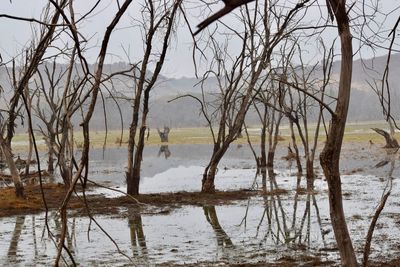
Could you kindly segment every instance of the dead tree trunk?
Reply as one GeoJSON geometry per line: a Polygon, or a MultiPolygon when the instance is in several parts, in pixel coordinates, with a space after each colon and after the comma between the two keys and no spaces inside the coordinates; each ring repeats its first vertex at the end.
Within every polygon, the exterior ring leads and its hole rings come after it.
{"type": "Polygon", "coordinates": [[[218,169],[217,168],[220,161],[229,147],[229,143],[228,143],[221,146],[218,144],[214,144],[214,151],[212,157],[203,174],[202,185],[202,190],[200,190],[204,193],[214,193],[215,191],[215,186],[214,182],[216,174],[218,169]]]}
{"type": "Polygon", "coordinates": [[[259,165],[261,171],[262,179],[262,187],[264,191],[266,191],[267,185],[267,165],[266,146],[266,137],[267,125],[266,121],[267,113],[267,107],[265,104],[264,117],[263,115],[264,122],[261,131],[261,138],[260,147],[261,155],[259,165]]]}
{"type": "Polygon", "coordinates": [[[311,193],[314,189],[314,181],[315,177],[314,170],[314,161],[308,154],[306,161],[306,176],[307,188],[307,192],[311,193]]]}
{"type": "Polygon", "coordinates": [[[398,148],[400,147],[397,141],[394,137],[394,136],[390,134],[386,131],[382,129],[376,128],[372,128],[372,130],[373,130],[384,137],[386,142],[386,146],[385,144],[384,148],[398,148]]]}
{"type": "Polygon", "coordinates": [[[49,173],[53,173],[54,171],[54,148],[56,143],[55,142],[55,136],[52,134],[51,133],[49,137],[48,152],[48,167],[47,169],[49,173]]]}
{"type": "Polygon", "coordinates": [[[346,1],[333,0],[329,0],[329,8],[334,14],[337,21],[339,35],[341,43],[341,68],[339,84],[339,89],[336,108],[332,118],[325,146],[320,156],[320,161],[328,184],[331,221],[337,243],[341,258],[342,266],[358,266],[357,261],[352,243],[347,226],[343,208],[342,195],[341,180],[339,168],[339,162],[344,133],[348,111],[350,96],[352,72],[353,53],[352,52],[352,38],[349,26],[349,20],[346,7],[346,1]]]}
{"type": "Polygon", "coordinates": [[[282,113],[278,113],[278,117],[275,121],[275,115],[276,111],[273,111],[268,139],[269,137],[269,146],[268,151],[267,162],[266,166],[267,166],[268,177],[271,179],[275,178],[274,167],[274,165],[275,153],[278,142],[279,132],[280,123],[283,117],[282,113]]]}
{"type": "Polygon", "coordinates": [[[24,189],[22,181],[13,158],[13,156],[10,148],[8,144],[0,137],[1,149],[6,161],[10,171],[11,177],[12,177],[15,188],[16,195],[19,199],[20,198],[24,197],[24,189]]]}
{"type": "Polygon", "coordinates": [[[140,103],[138,100],[138,94],[137,92],[135,99],[135,103],[133,109],[133,116],[129,134],[128,143],[128,163],[126,175],[127,185],[127,194],[132,195],[138,195],[139,193],[139,180],[135,181],[134,176],[135,178],[135,176],[133,172],[134,161],[135,141],[135,137],[138,123],[139,113],[139,107],[140,103]]]}
{"type": "Polygon", "coordinates": [[[169,136],[170,128],[166,126],[164,126],[164,130],[162,132],[161,130],[157,128],[158,133],[161,140],[161,142],[168,142],[169,140],[169,136]]]}
{"type": "Polygon", "coordinates": [[[149,101],[150,93],[154,86],[162,69],[169,44],[171,35],[181,0],[176,1],[171,1],[170,11],[166,9],[167,5],[161,6],[154,6],[151,1],[147,3],[146,12],[149,12],[150,21],[144,23],[143,27],[147,28],[146,23],[150,24],[146,30],[145,51],[140,69],[140,77],[135,78],[136,88],[135,98],[133,108],[133,117],[130,129],[128,144],[128,171],[126,172],[127,184],[127,193],[131,195],[138,195],[139,191],[140,173],[145,139],[145,135],[147,128],[147,118],[149,110],[149,101]],[[150,77],[148,77],[149,65],[152,60],[151,56],[155,53],[153,47],[157,33],[163,30],[163,39],[161,51],[157,57],[156,65],[150,77]],[[142,98],[143,93],[143,110],[141,120],[139,125],[139,118],[140,106],[142,98]],[[136,133],[139,127],[139,135],[135,143],[136,133]],[[136,145],[135,155],[133,155],[135,146],[136,145]],[[160,11],[165,13],[159,14],[160,11]]]}
{"type": "Polygon", "coordinates": [[[298,172],[297,174],[298,176],[302,176],[303,172],[302,164],[301,163],[299,150],[297,145],[296,138],[293,125],[293,122],[289,116],[289,125],[291,133],[291,138],[294,150],[295,150],[296,158],[296,163],[298,172]]]}

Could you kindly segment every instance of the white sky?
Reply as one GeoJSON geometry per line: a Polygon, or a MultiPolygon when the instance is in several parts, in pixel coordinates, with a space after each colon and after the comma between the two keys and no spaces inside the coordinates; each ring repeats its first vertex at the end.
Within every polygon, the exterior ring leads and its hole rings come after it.
{"type": "MultiPolygon", "coordinates": [[[[140,57],[142,40],[137,29],[131,27],[132,18],[140,18],[138,1],[133,1],[135,2],[131,7],[118,26],[118,30],[112,34],[112,40],[109,46],[109,55],[108,62],[128,61],[124,53],[123,47],[128,51],[131,61],[135,61],[137,57],[140,57]]],[[[192,37],[182,21],[173,41],[163,70],[163,74],[168,77],[194,76],[194,69],[192,61],[192,37]]],[[[93,15],[88,18],[82,26],[81,30],[85,36],[92,36],[90,43],[91,49],[85,54],[90,63],[95,62],[104,29],[111,20],[116,8],[116,0],[103,0],[93,15]]],[[[5,61],[18,53],[31,36],[31,24],[27,22],[16,21],[4,18],[0,18],[0,53],[5,61]]],[[[7,14],[24,17],[30,17],[39,18],[41,12],[47,1],[43,0],[11,0],[1,0],[0,10],[0,14],[7,14]]],[[[392,11],[390,20],[386,21],[387,25],[393,25],[399,14],[399,10],[393,10],[395,7],[400,5],[400,0],[381,0],[379,7],[385,15],[392,11]]],[[[201,1],[191,0],[193,7],[195,2],[198,6],[189,11],[188,18],[193,29],[203,18],[192,14],[200,14],[200,10],[206,6],[201,1]]],[[[84,13],[97,1],[91,0],[80,0],[75,2],[75,13],[84,13]]],[[[222,20],[228,22],[230,26],[235,27],[234,14],[222,20]]],[[[365,50],[360,54],[365,57],[372,57],[371,50],[365,50]]],[[[223,4],[219,3],[211,7],[214,11],[219,9],[223,4]]],[[[377,54],[381,56],[385,52],[377,50],[377,54]]],[[[233,49],[241,45],[232,43],[233,49]]],[[[315,47],[315,43],[311,43],[309,48],[315,47]]],[[[320,0],[322,6],[326,0],[320,0]]],[[[367,4],[373,0],[366,0],[367,4]]]]}

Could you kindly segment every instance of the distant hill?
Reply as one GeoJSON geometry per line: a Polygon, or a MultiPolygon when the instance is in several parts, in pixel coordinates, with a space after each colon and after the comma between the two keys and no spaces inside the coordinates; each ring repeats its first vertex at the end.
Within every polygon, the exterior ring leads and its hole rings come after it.
{"type": "MultiPolygon", "coordinates": [[[[199,84],[199,80],[195,78],[168,78],[160,75],[155,88],[151,93],[150,113],[148,122],[150,127],[162,127],[165,125],[172,127],[184,127],[205,126],[205,121],[200,114],[200,105],[192,99],[188,98],[184,98],[168,103],[168,101],[179,95],[192,94],[201,97],[201,88],[199,84]]],[[[386,62],[386,57],[376,57],[378,58],[363,60],[355,60],[353,70],[353,89],[351,95],[351,100],[348,119],[352,121],[378,120],[383,119],[379,101],[375,93],[368,84],[375,78],[380,78],[384,69],[386,62]]],[[[115,101],[117,102],[121,109],[124,128],[128,128],[131,120],[132,107],[129,101],[119,99],[115,100],[107,98],[108,92],[104,91],[106,115],[109,129],[121,128],[121,119],[115,101]]],[[[390,69],[392,75],[389,82],[392,90],[392,102],[394,103],[400,97],[398,86],[400,82],[400,54],[393,54],[390,69]]],[[[126,78],[121,78],[114,82],[114,89],[111,91],[115,94],[122,94],[129,98],[133,97],[133,87],[132,80],[126,78]]],[[[102,101],[101,103],[100,99],[91,123],[92,129],[104,129],[104,114],[102,101]]],[[[106,74],[130,68],[128,64],[123,62],[105,65],[104,69],[106,74]]],[[[217,81],[214,79],[209,79],[203,85],[204,90],[209,93],[213,93],[217,92],[217,81]]],[[[7,75],[3,67],[0,71],[0,82],[3,87],[5,92],[9,91],[9,84],[6,80],[7,75]]],[[[333,63],[333,68],[332,79],[338,79],[340,68],[340,62],[338,61],[333,63]]],[[[259,124],[256,114],[250,110],[248,121],[249,124],[259,124]]],[[[397,105],[392,107],[396,115],[400,114],[400,107],[397,105]]],[[[62,69],[64,65],[58,64],[57,68],[62,69]]],[[[94,69],[94,64],[89,67],[94,69]]],[[[81,120],[77,117],[76,122],[81,120]]]]}

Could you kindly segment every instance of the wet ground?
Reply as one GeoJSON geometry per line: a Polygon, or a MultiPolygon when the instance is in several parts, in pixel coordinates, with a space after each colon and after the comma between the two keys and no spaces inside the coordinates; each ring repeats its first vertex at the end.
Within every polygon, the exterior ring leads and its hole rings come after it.
{"type": "MultiPolygon", "coordinates": [[[[159,155],[159,147],[147,147],[143,168],[142,193],[163,193],[156,201],[148,194],[140,201],[148,204],[137,205],[122,198],[118,200],[124,203],[106,215],[99,213],[91,220],[81,212],[70,210],[67,245],[75,261],[81,265],[128,266],[134,264],[141,266],[185,264],[200,265],[217,265],[252,264],[261,266],[271,264],[281,265],[328,266],[340,264],[332,230],[330,225],[326,183],[321,177],[315,181],[315,194],[305,194],[303,190],[296,191],[296,179],[294,167],[288,171],[286,162],[278,160],[276,182],[268,185],[278,194],[263,194],[259,191],[260,177],[256,177],[255,164],[248,147],[232,147],[226,159],[221,163],[216,182],[216,188],[220,190],[237,190],[229,197],[201,198],[189,193],[169,194],[165,192],[196,191],[200,189],[201,176],[211,146],[203,145],[170,146],[167,159],[164,151],[159,155]]],[[[371,217],[387,184],[388,165],[378,169],[373,166],[385,157],[381,150],[354,145],[343,150],[343,186],[345,211],[354,244],[360,258],[371,217]]],[[[48,232],[44,213],[4,217],[0,219],[0,261],[2,265],[21,266],[52,265],[56,251],[54,244],[60,231],[60,223],[56,210],[51,210],[47,222],[52,234],[48,232]]],[[[371,259],[381,263],[397,258],[400,245],[400,191],[394,178],[393,191],[378,222],[373,241],[371,259]]],[[[102,155],[101,151],[96,151],[90,165],[94,167],[90,178],[124,192],[123,178],[126,148],[113,148],[102,155]]],[[[123,194],[97,187],[89,193],[93,196],[113,197],[109,205],[123,194]]],[[[284,146],[277,152],[277,159],[284,155],[286,150],[284,146]]],[[[72,264],[70,257],[64,253],[65,263],[72,264]]],[[[306,187],[303,179],[300,187],[306,187]]]]}

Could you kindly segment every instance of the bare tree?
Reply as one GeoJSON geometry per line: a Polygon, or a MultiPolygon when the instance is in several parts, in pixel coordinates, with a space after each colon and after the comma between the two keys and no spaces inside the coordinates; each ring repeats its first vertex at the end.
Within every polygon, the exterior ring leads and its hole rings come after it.
{"type": "Polygon", "coordinates": [[[36,104],[34,108],[36,116],[40,119],[44,126],[39,125],[39,130],[45,140],[48,150],[48,161],[47,168],[48,172],[53,173],[54,171],[54,167],[56,143],[56,138],[59,133],[57,130],[57,125],[59,125],[57,121],[60,110],[62,108],[61,103],[61,90],[59,90],[62,85],[63,79],[67,72],[64,70],[57,71],[56,61],[54,58],[52,65],[46,64],[44,66],[44,70],[39,70],[37,73],[38,79],[35,79],[36,87],[37,88],[35,92],[36,96],[36,104]]]}
{"type": "Polygon", "coordinates": [[[339,168],[340,156],[344,133],[347,117],[350,97],[353,59],[352,38],[349,21],[347,1],[328,0],[328,11],[335,17],[338,29],[338,34],[340,38],[341,48],[341,67],[337,101],[335,111],[332,116],[326,142],[323,150],[320,155],[320,160],[328,185],[331,220],[339,250],[343,266],[356,266],[358,265],[353,246],[348,230],[343,208],[341,181],[339,168]]]}
{"type": "MultiPolygon", "coordinates": [[[[62,222],[62,228],[58,245],[58,250],[54,265],[58,265],[60,260],[63,249],[68,250],[64,243],[67,229],[67,206],[74,190],[78,180],[83,179],[83,186],[85,187],[88,178],[90,139],[90,135],[89,126],[97,101],[98,96],[102,82],[103,69],[105,60],[107,54],[108,46],[112,32],[119,22],[121,18],[125,13],[132,2],[131,0],[127,0],[120,4],[118,2],[118,8],[113,18],[107,27],[102,40],[97,62],[93,76],[89,75],[88,63],[82,54],[80,37],[78,33],[73,12],[72,11],[70,19],[63,11],[62,14],[64,19],[67,23],[70,32],[74,42],[74,50],[76,53],[78,58],[82,64],[81,66],[86,75],[82,82],[87,82],[89,78],[94,77],[90,82],[90,86],[85,95],[84,99],[91,97],[86,113],[83,116],[83,122],[81,123],[84,140],[82,150],[82,155],[79,162],[76,162],[76,170],[70,180],[70,184],[60,207],[60,211],[62,222]]],[[[83,92],[75,91],[71,97],[76,97],[83,92]]],[[[55,7],[59,10],[57,3],[52,2],[55,7]]],[[[70,60],[73,62],[75,58],[74,53],[70,60]]],[[[65,115],[68,120],[68,117],[72,115],[68,113],[65,115]]],[[[70,11],[72,8],[72,2],[70,2],[70,11]]]]}
{"type": "Polygon", "coordinates": [[[134,73],[134,95],[132,116],[132,120],[130,126],[128,144],[128,157],[126,177],[127,185],[127,193],[131,195],[139,195],[139,187],[141,167],[146,131],[148,129],[147,120],[149,109],[150,92],[155,86],[159,75],[164,63],[173,30],[181,1],[182,0],[165,2],[159,1],[150,1],[146,0],[142,9],[143,19],[141,26],[144,32],[144,55],[139,67],[134,73]],[[158,52],[156,42],[157,38],[161,38],[162,42],[158,52]],[[151,66],[153,59],[155,62],[155,66],[152,70],[151,66]],[[140,111],[142,106],[142,113],[140,111]]]}
{"type": "Polygon", "coordinates": [[[261,108],[259,108],[255,102],[255,107],[262,125],[260,139],[260,157],[258,157],[258,163],[261,169],[262,181],[262,187],[265,192],[267,189],[267,176],[272,182],[275,178],[274,165],[276,149],[279,141],[280,126],[283,118],[283,113],[279,108],[280,99],[284,97],[286,89],[286,85],[272,78],[276,73],[272,69],[272,73],[267,76],[262,84],[263,86],[256,96],[256,101],[261,103],[261,108]]]}
{"type": "MultiPolygon", "coordinates": [[[[336,239],[339,245],[339,250],[343,266],[357,266],[357,262],[354,250],[348,230],[343,209],[341,182],[339,167],[339,161],[348,110],[350,95],[353,56],[352,45],[352,37],[350,32],[349,9],[345,0],[328,0],[327,3],[328,12],[332,20],[336,18],[338,33],[341,43],[341,66],[338,95],[338,99],[334,113],[333,113],[326,144],[320,156],[321,165],[328,183],[329,193],[329,199],[332,223],[336,239]]],[[[304,6],[304,1],[295,6],[298,7],[304,6]]],[[[296,12],[292,10],[291,13],[296,12]]],[[[200,29],[202,28],[200,23],[200,29]]]]}
{"type": "MultiPolygon", "coordinates": [[[[15,127],[15,121],[18,115],[18,110],[20,106],[20,100],[21,98],[28,109],[28,101],[24,93],[25,90],[31,78],[37,70],[38,65],[40,64],[47,49],[53,40],[55,31],[61,14],[60,10],[56,10],[52,15],[49,14],[50,4],[45,9],[45,26],[42,25],[38,39],[32,42],[31,46],[27,50],[24,64],[21,68],[20,76],[17,78],[15,74],[16,67],[13,65],[12,85],[14,93],[7,111],[7,119],[2,120],[1,142],[3,153],[7,161],[14,183],[16,190],[16,195],[19,197],[24,197],[24,192],[22,182],[13,160],[12,155],[11,141],[14,135],[15,127]]],[[[66,5],[67,1],[62,0],[59,4],[61,11],[66,5]]],[[[28,122],[30,121],[30,112],[27,108],[28,122]]]]}
{"type": "MultiPolygon", "coordinates": [[[[314,181],[315,177],[314,170],[314,163],[320,130],[321,123],[323,122],[324,111],[327,110],[331,113],[333,113],[328,104],[325,103],[326,89],[329,84],[331,73],[334,54],[333,53],[333,46],[327,51],[324,44],[321,43],[324,56],[322,64],[318,63],[313,66],[306,67],[303,61],[302,56],[301,47],[297,49],[301,64],[296,67],[291,64],[291,69],[290,74],[280,81],[283,82],[289,86],[287,101],[281,101],[282,109],[286,115],[291,126],[292,134],[292,140],[294,147],[296,143],[294,135],[293,124],[295,125],[302,144],[304,148],[304,155],[306,162],[306,172],[307,190],[311,192],[314,190],[314,181]],[[314,132],[312,135],[312,129],[309,121],[311,113],[316,113],[316,123],[314,132]]],[[[296,145],[297,163],[300,164],[300,157],[296,145]]]]}
{"type": "MultiPolygon", "coordinates": [[[[218,164],[231,143],[236,139],[241,131],[246,113],[250,106],[255,95],[255,91],[260,90],[259,80],[268,70],[271,66],[271,59],[273,51],[280,45],[281,41],[291,35],[296,27],[295,17],[305,8],[308,1],[304,1],[285,9],[275,5],[273,1],[267,1],[262,4],[256,3],[256,8],[252,11],[246,8],[243,12],[244,29],[245,34],[242,34],[243,48],[239,56],[233,62],[232,70],[227,71],[227,68],[221,63],[223,60],[220,55],[214,54],[215,61],[211,65],[215,65],[215,69],[210,70],[207,75],[212,74],[219,78],[219,82],[220,90],[225,90],[229,93],[223,94],[220,107],[221,111],[218,129],[218,133],[214,135],[211,124],[210,125],[214,140],[214,147],[211,159],[203,174],[202,189],[203,192],[215,192],[214,181],[218,164]],[[237,92],[240,87],[244,89],[239,98],[237,92]],[[239,103],[234,107],[232,103],[235,101],[239,103]],[[230,115],[231,125],[228,119],[227,115],[230,115]],[[273,27],[275,29],[274,33],[270,32],[273,27]],[[267,39],[258,38],[261,36],[267,39]]],[[[241,34],[234,29],[234,34],[241,34]]]]}

